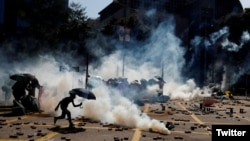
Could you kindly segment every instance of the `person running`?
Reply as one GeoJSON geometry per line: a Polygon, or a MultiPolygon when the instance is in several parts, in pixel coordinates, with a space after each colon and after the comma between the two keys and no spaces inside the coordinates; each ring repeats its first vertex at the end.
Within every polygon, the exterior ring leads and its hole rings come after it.
{"type": "Polygon", "coordinates": [[[70,94],[69,92],[70,96],[63,98],[58,104],[55,109],[55,111],[57,111],[59,107],[59,105],[62,111],[61,115],[57,117],[54,117],[54,124],[56,124],[56,121],[59,119],[64,119],[67,114],[67,117],[69,122],[69,126],[70,128],[75,126],[74,125],[71,119],[71,114],[69,110],[67,108],[70,102],[71,104],[71,101],[74,107],[79,107],[83,104],[81,103],[77,105],[76,106],[74,102],[75,96],[75,94],[70,92],[70,94]]]}

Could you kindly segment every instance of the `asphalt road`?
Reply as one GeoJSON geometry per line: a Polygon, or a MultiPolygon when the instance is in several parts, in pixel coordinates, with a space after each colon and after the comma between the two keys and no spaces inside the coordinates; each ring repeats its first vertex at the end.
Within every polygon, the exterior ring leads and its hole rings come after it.
{"type": "Polygon", "coordinates": [[[234,101],[228,100],[221,102],[214,103],[212,106],[200,108],[200,103],[202,103],[205,98],[198,98],[191,101],[175,100],[168,101],[167,103],[156,103],[146,104],[140,108],[145,113],[153,119],[159,120],[165,124],[169,122],[173,123],[174,128],[170,130],[172,134],[164,134],[150,129],[146,130],[142,130],[137,128],[126,127],[118,125],[101,123],[97,121],[83,117],[73,119],[76,129],[67,129],[68,124],[67,120],[58,120],[57,125],[60,125],[60,127],[53,124],[53,117],[42,112],[40,113],[32,113],[21,116],[7,116],[6,113],[10,112],[12,106],[0,106],[0,141],[58,141],[62,140],[71,141],[124,141],[143,141],[160,140],[177,141],[181,140],[190,141],[211,141],[211,129],[212,125],[220,124],[231,125],[250,125],[250,101],[239,97],[239,99],[234,101]]]}

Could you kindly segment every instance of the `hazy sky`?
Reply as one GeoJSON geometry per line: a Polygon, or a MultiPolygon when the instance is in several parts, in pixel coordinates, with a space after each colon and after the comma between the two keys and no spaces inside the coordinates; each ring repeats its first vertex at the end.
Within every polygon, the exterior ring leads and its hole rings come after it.
{"type": "MultiPolygon", "coordinates": [[[[83,7],[86,7],[87,16],[90,18],[97,18],[99,16],[98,13],[99,12],[104,8],[110,3],[114,0],[69,0],[70,4],[72,2],[80,3],[83,7]]],[[[250,7],[250,0],[240,0],[242,3],[244,8],[246,7],[250,7]]]]}
{"type": "Polygon", "coordinates": [[[114,0],[69,0],[70,4],[72,2],[80,3],[83,7],[86,7],[86,12],[88,17],[91,18],[95,18],[99,17],[98,12],[99,12],[114,0]]]}
{"type": "Polygon", "coordinates": [[[247,8],[245,7],[250,8],[250,0],[240,0],[243,5],[243,8],[247,8]]]}

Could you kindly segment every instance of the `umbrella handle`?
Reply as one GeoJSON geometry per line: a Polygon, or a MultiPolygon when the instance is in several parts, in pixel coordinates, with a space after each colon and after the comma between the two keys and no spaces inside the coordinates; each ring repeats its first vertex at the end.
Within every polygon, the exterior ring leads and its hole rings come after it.
{"type": "MultiPolygon", "coordinates": [[[[82,109],[83,107],[81,104],[80,108],[82,109]]],[[[83,100],[83,98],[81,102],[82,104],[83,100]]]]}

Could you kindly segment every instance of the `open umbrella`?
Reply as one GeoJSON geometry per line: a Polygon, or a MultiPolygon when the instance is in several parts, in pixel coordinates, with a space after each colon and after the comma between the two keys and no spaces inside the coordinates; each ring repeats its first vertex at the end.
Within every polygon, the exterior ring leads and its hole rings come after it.
{"type": "Polygon", "coordinates": [[[164,103],[170,100],[170,97],[165,95],[160,95],[162,96],[157,96],[155,99],[155,101],[160,103],[164,103]]]}
{"type": "Polygon", "coordinates": [[[10,79],[18,81],[28,80],[32,80],[36,79],[34,75],[27,73],[21,73],[17,74],[14,74],[10,76],[10,79]]]}
{"type": "Polygon", "coordinates": [[[163,78],[159,76],[155,76],[155,77],[158,81],[162,81],[162,82],[166,83],[163,79],[163,78]]]}
{"type": "Polygon", "coordinates": [[[80,97],[90,100],[95,100],[96,98],[94,94],[90,91],[86,89],[80,88],[75,88],[69,91],[71,92],[68,93],[78,95],[80,97]]]}

